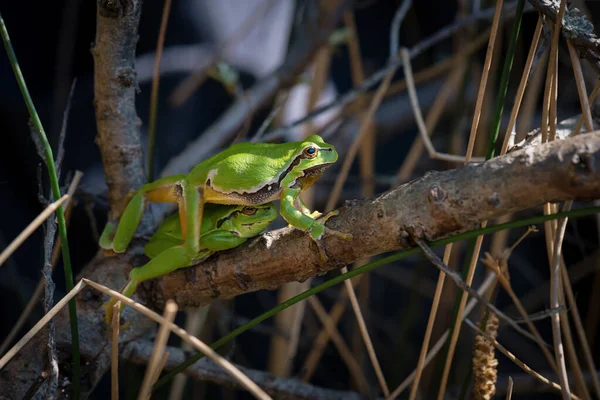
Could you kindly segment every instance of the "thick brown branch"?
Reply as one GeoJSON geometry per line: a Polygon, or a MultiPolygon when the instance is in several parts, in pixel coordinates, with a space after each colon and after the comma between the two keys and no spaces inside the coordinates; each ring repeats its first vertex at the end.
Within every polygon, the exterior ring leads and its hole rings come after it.
{"type": "Polygon", "coordinates": [[[139,128],[140,122],[135,109],[135,95],[138,88],[134,64],[142,0],[121,0],[117,1],[97,0],[97,33],[92,52],[94,59],[94,83],[97,126],[97,136],[96,141],[101,151],[108,191],[111,218],[117,218],[124,204],[124,200],[130,189],[142,185],[145,180],[142,151],[139,128]]]}
{"type": "Polygon", "coordinates": [[[409,247],[408,237],[412,235],[427,240],[433,240],[475,228],[480,222],[552,201],[591,199],[600,197],[600,131],[514,152],[479,165],[442,172],[436,172],[385,193],[374,199],[348,202],[331,221],[330,228],[354,234],[354,241],[346,242],[330,236],[323,241],[330,259],[326,266],[320,263],[317,248],[306,234],[292,229],[283,229],[266,234],[259,244],[251,248],[245,245],[231,251],[222,252],[190,271],[179,271],[147,284],[158,307],[168,298],[173,298],[183,307],[210,303],[215,298],[229,298],[260,289],[273,289],[286,282],[301,281],[366,257],[409,247]]]}
{"type": "MultiPolygon", "coordinates": [[[[240,370],[269,394],[278,399],[325,399],[329,400],[340,399],[359,399],[360,395],[354,392],[332,390],[317,387],[295,379],[278,377],[266,372],[246,368],[236,365],[240,370]]],[[[187,369],[186,373],[194,379],[212,382],[217,384],[239,389],[241,388],[238,382],[219,366],[209,359],[205,358],[187,369]]],[[[154,344],[143,339],[128,343],[121,354],[122,358],[137,364],[146,365],[150,357],[154,344]]],[[[171,370],[186,360],[186,355],[180,348],[168,347],[164,350],[170,354],[165,365],[165,370],[171,370]]]]}

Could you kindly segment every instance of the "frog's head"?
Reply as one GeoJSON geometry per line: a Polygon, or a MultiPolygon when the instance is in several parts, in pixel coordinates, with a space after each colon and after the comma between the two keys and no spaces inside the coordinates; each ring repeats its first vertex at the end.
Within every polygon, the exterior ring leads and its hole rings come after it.
{"type": "Polygon", "coordinates": [[[303,176],[300,180],[304,188],[309,186],[323,174],[324,170],[332,164],[336,162],[338,158],[338,154],[333,145],[326,143],[319,135],[311,135],[306,140],[301,143],[301,151],[300,162],[298,166],[303,172],[303,176]]]}
{"type": "Polygon", "coordinates": [[[272,202],[270,203],[254,206],[238,206],[231,216],[231,222],[238,234],[243,237],[252,237],[259,234],[277,217],[278,213],[275,206],[272,202]]]}

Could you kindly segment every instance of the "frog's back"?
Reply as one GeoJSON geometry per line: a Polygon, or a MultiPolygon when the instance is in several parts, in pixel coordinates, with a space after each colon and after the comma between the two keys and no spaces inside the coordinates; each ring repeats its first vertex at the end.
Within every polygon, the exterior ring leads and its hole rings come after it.
{"type": "Polygon", "coordinates": [[[237,143],[197,165],[191,172],[190,177],[195,183],[204,184],[210,182],[210,186],[225,192],[253,192],[268,184],[277,182],[281,173],[285,171],[293,161],[298,150],[298,143],[290,142],[279,144],[237,143]]]}

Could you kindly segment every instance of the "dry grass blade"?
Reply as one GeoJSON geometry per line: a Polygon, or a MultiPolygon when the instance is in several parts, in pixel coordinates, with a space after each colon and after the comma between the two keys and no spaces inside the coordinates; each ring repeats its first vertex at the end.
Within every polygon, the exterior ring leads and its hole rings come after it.
{"type": "Polygon", "coordinates": [[[506,396],[506,400],[511,400],[512,398],[513,385],[513,381],[512,377],[509,376],[508,381],[506,396]]]}
{"type": "Polygon", "coordinates": [[[77,293],[83,289],[85,282],[82,280],[64,297],[36,324],[0,359],[0,370],[2,370],[6,365],[40,330],[74,297],[77,293]]]}
{"type": "Polygon", "coordinates": [[[119,344],[120,322],[120,311],[121,302],[117,301],[113,307],[112,332],[111,365],[111,400],[118,400],[119,396],[119,372],[118,368],[119,362],[119,344]]]}
{"type": "MultiPolygon", "coordinates": [[[[371,362],[382,390],[385,396],[389,396],[390,392],[388,387],[375,351],[363,316],[358,301],[357,297],[351,282],[345,279],[344,283],[360,330],[361,335],[369,356],[371,362]]],[[[340,270],[342,274],[348,272],[347,268],[345,267],[340,270]]]]}
{"type": "Polygon", "coordinates": [[[143,400],[149,399],[151,393],[152,385],[160,373],[160,362],[163,357],[166,344],[171,330],[169,326],[174,320],[178,307],[174,301],[168,300],[164,310],[163,321],[161,324],[156,337],[153,352],[148,364],[146,371],[139,394],[138,399],[143,400]]]}
{"type": "Polygon", "coordinates": [[[353,378],[358,385],[359,389],[362,393],[369,393],[369,385],[355,357],[337,329],[333,320],[327,313],[315,295],[308,298],[308,302],[315,312],[317,316],[337,348],[340,355],[346,364],[353,378]]]}
{"type": "MultiPolygon", "coordinates": [[[[435,292],[424,337],[419,358],[416,369],[415,368],[416,373],[409,397],[410,400],[414,400],[416,397],[418,388],[424,367],[424,365],[430,342],[431,336],[435,322],[445,280],[445,274],[441,271],[439,274],[435,292]]],[[[451,253],[452,246],[446,246],[444,253],[443,260],[444,264],[448,265],[451,253]]]]}
{"type": "MultiPolygon", "coordinates": [[[[427,367],[431,361],[439,352],[447,341],[449,334],[449,330],[446,330],[426,355],[422,368],[427,367]]],[[[386,400],[391,400],[396,398],[414,382],[418,369],[415,369],[393,392],[386,400]]],[[[478,293],[482,295],[487,291],[491,284],[495,282],[496,278],[493,274],[489,274],[484,281],[478,291],[478,293]]],[[[465,316],[469,314],[474,309],[478,302],[476,299],[471,299],[465,309],[465,316]]]]}
{"type": "Polygon", "coordinates": [[[403,63],[411,106],[416,120],[420,136],[431,158],[454,162],[461,162],[466,163],[470,161],[475,162],[483,162],[485,158],[478,158],[466,157],[437,152],[432,144],[423,119],[422,113],[420,108],[412,74],[412,70],[409,53],[406,48],[402,48],[400,52],[403,63]]]}
{"type": "MultiPolygon", "coordinates": [[[[109,296],[114,297],[139,312],[159,323],[165,325],[174,333],[211,359],[223,368],[236,379],[239,383],[256,397],[260,399],[270,399],[266,392],[252,381],[236,367],[230,362],[210,348],[210,347],[178,326],[166,320],[160,315],[141,304],[125,296],[120,293],[105,286],[84,278],[82,282],[109,296]]],[[[2,366],[0,359],[0,367],[2,366]]]]}
{"type": "Polygon", "coordinates": [[[21,244],[59,207],[70,197],[67,193],[59,199],[49,205],[12,241],[0,255],[0,267],[14,251],[18,249],[21,244]]]}
{"type": "MultiPolygon", "coordinates": [[[[20,331],[34,309],[38,305],[38,301],[44,290],[44,278],[42,277],[28,302],[16,323],[12,327],[10,332],[4,339],[0,347],[0,354],[3,354],[13,340],[20,331]]],[[[72,198],[79,183],[83,175],[82,171],[76,171],[72,181],[67,192],[68,198],[72,198]]],[[[57,236],[56,238],[52,255],[52,268],[54,269],[59,259],[61,246],[60,236],[57,236]]],[[[67,226],[69,224],[73,202],[69,201],[64,202],[65,212],[65,218],[67,226]]]]}
{"type": "MultiPolygon", "coordinates": [[[[520,360],[497,341],[489,336],[486,332],[484,332],[474,323],[470,319],[465,319],[466,323],[477,332],[478,332],[492,342],[498,351],[499,350],[501,352],[514,363],[526,372],[541,382],[550,386],[558,391],[562,390],[560,385],[556,383],[549,380],[531,368],[526,364],[520,360]]],[[[582,400],[578,397],[574,395],[571,397],[576,400],[582,400]]]]}
{"type": "Polygon", "coordinates": [[[514,141],[514,137],[516,133],[515,128],[516,121],[527,83],[538,45],[543,26],[543,17],[540,15],[537,23],[528,55],[517,91],[507,127],[501,151],[501,154],[505,154],[508,148],[514,141]]]}
{"type": "MultiPolygon", "coordinates": [[[[306,357],[302,370],[304,371],[302,379],[305,382],[309,381],[315,371],[322,354],[330,339],[329,331],[324,327],[323,327],[313,342],[310,352],[306,357]]],[[[340,298],[332,307],[327,318],[336,326],[339,322],[346,309],[347,299],[347,291],[344,289],[340,289],[340,298]]],[[[363,275],[360,275],[351,280],[353,285],[356,286],[362,279],[363,275]]]]}

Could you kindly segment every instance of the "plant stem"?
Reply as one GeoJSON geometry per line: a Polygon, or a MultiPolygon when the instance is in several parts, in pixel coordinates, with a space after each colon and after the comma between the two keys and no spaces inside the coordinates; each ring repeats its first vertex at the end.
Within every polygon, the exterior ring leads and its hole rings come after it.
{"type": "MultiPolygon", "coordinates": [[[[57,201],[61,195],[52,149],[49,143],[42,124],[34,105],[22,74],[3,19],[0,13],[0,31],[8,57],[34,126],[44,149],[45,160],[49,175],[54,201],[57,201]]],[[[79,341],[76,305],[74,297],[69,303],[69,312],[72,342],[72,395],[74,399],[78,399],[80,390],[80,364],[79,341]]],[[[74,286],[68,242],[64,210],[62,205],[56,210],[56,214],[61,242],[62,255],[65,275],[66,288],[67,292],[72,290],[74,286]]]]}
{"type": "Polygon", "coordinates": [[[524,0],[518,0],[514,24],[505,60],[503,67],[496,105],[492,132],[490,136],[488,152],[486,159],[490,159],[494,157],[496,144],[498,137],[504,105],[506,95],[515,52],[520,30],[524,6],[524,0]]]}
{"type": "MultiPolygon", "coordinates": [[[[418,246],[408,249],[402,250],[388,256],[361,266],[327,281],[285,301],[268,311],[256,317],[245,324],[235,329],[227,335],[211,344],[211,349],[218,349],[236,337],[281,311],[309,297],[346,280],[422,251],[418,246]]],[[[502,230],[538,224],[550,220],[566,217],[574,218],[599,213],[600,207],[589,207],[547,215],[541,215],[518,221],[514,221],[478,229],[428,243],[429,247],[437,247],[462,240],[474,238],[481,235],[497,232],[502,230]]],[[[176,375],[203,357],[204,355],[198,352],[157,381],[153,388],[153,392],[167,383],[176,375]]]]}

